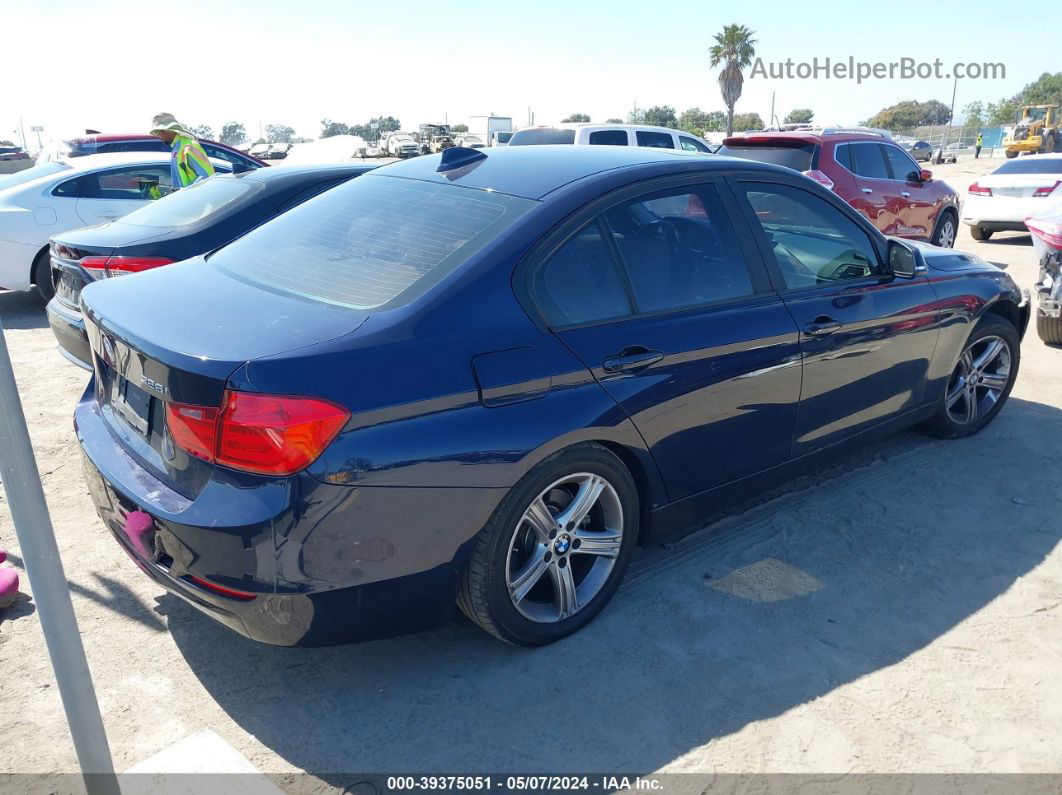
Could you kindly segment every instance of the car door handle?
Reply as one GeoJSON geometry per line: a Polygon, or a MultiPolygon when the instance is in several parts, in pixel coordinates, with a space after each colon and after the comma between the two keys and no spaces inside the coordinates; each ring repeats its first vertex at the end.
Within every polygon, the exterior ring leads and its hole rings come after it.
{"type": "Polygon", "coordinates": [[[644,369],[664,358],[664,352],[648,349],[642,346],[632,346],[622,350],[618,353],[607,357],[603,361],[603,369],[606,374],[631,373],[644,369]]]}
{"type": "Polygon", "coordinates": [[[843,327],[841,323],[828,317],[821,317],[803,327],[804,333],[810,336],[822,336],[834,333],[843,327]]]}
{"type": "Polygon", "coordinates": [[[870,194],[873,192],[871,188],[864,187],[860,190],[865,194],[870,194]]]}
{"type": "Polygon", "coordinates": [[[906,191],[901,191],[900,195],[905,198],[909,198],[910,196],[910,192],[906,191]]]}

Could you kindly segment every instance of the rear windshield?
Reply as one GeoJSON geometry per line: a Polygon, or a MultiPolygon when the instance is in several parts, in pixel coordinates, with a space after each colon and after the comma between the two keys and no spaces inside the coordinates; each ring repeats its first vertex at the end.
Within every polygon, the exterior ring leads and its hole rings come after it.
{"type": "Polygon", "coordinates": [[[756,161],[784,166],[801,172],[812,169],[812,161],[815,148],[813,144],[804,144],[796,146],[747,145],[723,145],[715,154],[733,156],[756,161]]]}
{"type": "Polygon", "coordinates": [[[196,223],[227,208],[245,196],[262,188],[263,184],[259,181],[216,175],[152,202],[120,219],[115,223],[144,227],[165,228],[185,226],[196,223]]]}
{"type": "Polygon", "coordinates": [[[358,309],[373,309],[392,301],[429,273],[441,277],[487,244],[538,203],[531,200],[451,185],[382,176],[369,175],[341,185],[296,207],[216,252],[210,260],[227,272],[258,285],[299,296],[358,309]]]}
{"type": "Polygon", "coordinates": [[[509,146],[526,145],[574,144],[575,140],[575,130],[571,129],[545,128],[534,128],[515,132],[509,142],[509,146]]]}
{"type": "Polygon", "coordinates": [[[1062,174],[1062,158],[1032,158],[1014,159],[1003,164],[992,173],[996,174],[1062,174]]]}
{"type": "Polygon", "coordinates": [[[0,190],[27,183],[36,179],[66,170],[71,167],[60,161],[49,161],[9,175],[0,176],[0,190]]]}

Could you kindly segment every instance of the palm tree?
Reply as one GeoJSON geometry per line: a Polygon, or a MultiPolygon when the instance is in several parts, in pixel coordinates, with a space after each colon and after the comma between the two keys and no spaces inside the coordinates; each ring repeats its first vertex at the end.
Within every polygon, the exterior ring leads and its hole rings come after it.
{"type": "Polygon", "coordinates": [[[755,54],[755,45],[754,32],[743,25],[725,25],[722,31],[714,36],[716,43],[709,48],[712,68],[724,64],[718,78],[724,103],[728,109],[727,136],[733,135],[734,107],[741,95],[743,82],[742,69],[750,65],[755,54]]]}

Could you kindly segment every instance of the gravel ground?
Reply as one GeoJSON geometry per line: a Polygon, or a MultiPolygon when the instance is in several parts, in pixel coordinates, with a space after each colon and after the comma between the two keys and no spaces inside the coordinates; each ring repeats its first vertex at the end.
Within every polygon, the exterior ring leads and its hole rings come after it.
{"type": "MultiPolygon", "coordinates": [[[[532,651],[506,647],[457,617],[448,627],[427,634],[340,648],[300,650],[258,646],[209,621],[145,579],[104,532],[82,484],[70,414],[86,376],[58,356],[41,307],[30,294],[0,294],[0,311],[117,769],[123,770],[200,729],[213,729],[264,772],[314,771],[327,783],[339,783],[341,772],[588,771],[819,772],[1062,772],[1062,536],[1056,443],[1062,444],[1062,351],[1045,347],[1031,328],[1023,343],[1021,372],[1009,404],[988,430],[970,440],[943,442],[908,432],[838,461],[674,544],[640,553],[614,603],[586,631],[551,647],[532,651]]],[[[0,772],[74,771],[76,763],[32,600],[27,596],[0,617],[0,772]]],[[[1032,287],[1037,269],[1027,235],[1007,234],[985,243],[973,243],[964,227],[957,246],[1006,264],[1022,286],[1032,287]]],[[[999,159],[934,168],[959,191],[999,159]]],[[[0,509],[0,540],[22,567],[7,508],[0,509]]]]}

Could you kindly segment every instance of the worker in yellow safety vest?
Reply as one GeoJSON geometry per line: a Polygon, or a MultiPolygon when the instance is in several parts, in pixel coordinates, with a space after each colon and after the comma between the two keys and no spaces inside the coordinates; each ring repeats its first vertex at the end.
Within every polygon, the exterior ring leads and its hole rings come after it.
{"type": "MultiPolygon", "coordinates": [[[[178,122],[172,114],[160,113],[153,118],[150,134],[163,140],[172,149],[171,164],[171,191],[177,190],[214,174],[214,169],[208,157],[192,131],[178,122]]],[[[162,195],[160,190],[156,187],[151,198],[157,198],[162,195]]]]}

